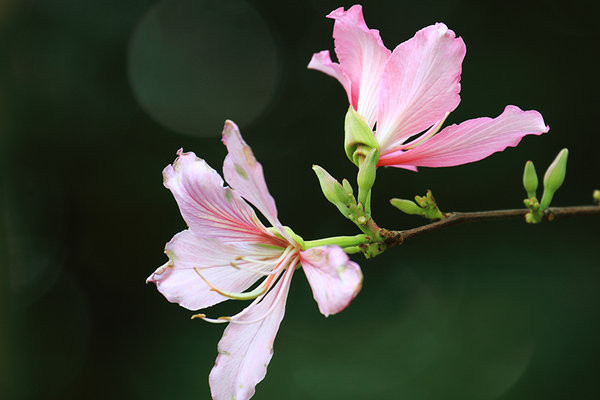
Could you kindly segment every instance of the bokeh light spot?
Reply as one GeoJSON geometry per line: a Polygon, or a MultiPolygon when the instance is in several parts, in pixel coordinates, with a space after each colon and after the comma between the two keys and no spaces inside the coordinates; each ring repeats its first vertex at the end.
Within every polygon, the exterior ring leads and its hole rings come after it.
{"type": "Polygon", "coordinates": [[[279,74],[279,62],[275,43],[264,20],[254,7],[242,0],[219,1],[213,0],[177,0],[160,2],[145,14],[134,31],[129,48],[129,80],[138,102],[149,115],[162,125],[177,132],[197,136],[210,136],[220,134],[224,120],[229,118],[241,125],[248,124],[260,115],[269,104],[276,90],[279,74]]]}

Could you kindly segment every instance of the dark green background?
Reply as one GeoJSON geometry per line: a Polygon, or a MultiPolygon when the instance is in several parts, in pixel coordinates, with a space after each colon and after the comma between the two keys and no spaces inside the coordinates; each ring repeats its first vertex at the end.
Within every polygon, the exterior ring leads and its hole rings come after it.
{"type": "MultiPolygon", "coordinates": [[[[317,163],[341,179],[356,173],[342,151],[342,126],[348,100],[336,80],[305,68],[313,52],[332,48],[332,22],[323,16],[346,1],[145,1],[5,0],[0,3],[0,223],[0,397],[10,399],[209,399],[208,378],[223,327],[188,320],[192,313],[166,301],[145,278],[167,259],[162,253],[165,242],[185,227],[171,194],[162,186],[161,169],[173,160],[179,146],[194,152],[220,171],[225,150],[219,139],[224,118],[236,120],[263,167],[282,220],[306,239],[358,233],[321,195],[310,165],[317,163]]],[[[364,289],[346,311],[326,319],[320,315],[302,273],[296,274],[266,380],[259,385],[255,399],[599,399],[600,293],[599,221],[597,217],[530,226],[518,220],[459,226],[418,238],[371,261],[356,257],[365,274],[364,289]]],[[[443,211],[520,207],[524,195],[520,182],[523,163],[532,158],[541,173],[563,146],[571,150],[567,180],[555,199],[554,205],[590,204],[592,190],[600,187],[598,150],[599,34],[593,2],[507,1],[389,1],[363,1],[367,24],[380,30],[387,47],[392,48],[425,26],[441,20],[465,40],[468,51],[462,68],[462,102],[448,122],[499,114],[507,103],[541,111],[552,130],[546,135],[525,138],[520,146],[471,165],[442,169],[423,169],[418,173],[392,169],[380,169],[374,193],[374,215],[382,227],[401,229],[423,222],[397,213],[387,202],[390,197],[409,197],[432,188],[443,211]]],[[[210,310],[213,316],[237,311],[243,304],[230,302],[210,310]]]]}

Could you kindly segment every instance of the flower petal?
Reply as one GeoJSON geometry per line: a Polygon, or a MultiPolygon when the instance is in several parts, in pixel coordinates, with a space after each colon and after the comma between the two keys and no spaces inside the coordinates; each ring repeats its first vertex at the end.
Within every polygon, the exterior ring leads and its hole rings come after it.
{"type": "Polygon", "coordinates": [[[277,210],[274,199],[269,192],[264,177],[262,166],[255,158],[251,149],[243,139],[237,126],[231,121],[227,120],[224,127],[222,139],[228,150],[223,169],[225,178],[234,190],[256,207],[279,232],[291,242],[291,240],[279,221],[277,215],[277,210]]]}
{"type": "Polygon", "coordinates": [[[350,89],[349,96],[351,104],[360,115],[364,117],[368,124],[373,128],[377,114],[378,91],[384,66],[390,55],[390,51],[385,47],[380,37],[378,30],[369,29],[365,23],[360,5],[354,5],[345,12],[342,6],[330,13],[327,17],[335,20],[333,35],[335,42],[335,50],[341,69],[350,81],[350,89]]]}
{"type": "Polygon", "coordinates": [[[460,102],[460,84],[461,66],[466,50],[463,40],[455,37],[455,33],[441,22],[418,31],[414,37],[395,48],[384,70],[381,85],[378,114],[378,124],[376,136],[381,147],[382,154],[392,150],[394,146],[400,144],[410,137],[427,129],[443,118],[446,112],[454,110],[460,102]]]}
{"type": "Polygon", "coordinates": [[[223,336],[218,345],[219,354],[209,377],[209,381],[212,396],[214,400],[249,400],[255,392],[255,386],[265,377],[268,364],[273,354],[273,342],[284,315],[286,301],[294,268],[291,266],[273,289],[266,294],[259,303],[254,302],[237,316],[236,321],[241,323],[230,323],[225,330],[223,336]],[[246,324],[242,322],[256,320],[270,310],[270,314],[256,323],[246,324]]]}
{"type": "Polygon", "coordinates": [[[257,217],[254,211],[235,191],[223,186],[223,181],[219,174],[203,160],[196,157],[195,153],[184,153],[180,150],[177,158],[173,164],[166,167],[163,172],[165,186],[171,190],[178,204],[181,213],[188,226],[199,235],[215,238],[223,241],[234,242],[275,244],[281,242],[264,227],[257,217]]]}
{"type": "Polygon", "coordinates": [[[515,106],[508,105],[500,116],[493,119],[485,117],[468,120],[458,125],[454,124],[445,128],[430,140],[415,148],[404,152],[400,151],[382,156],[378,165],[397,166],[397,164],[405,166],[445,167],[459,165],[480,160],[496,152],[502,151],[507,147],[513,147],[517,145],[523,136],[531,134],[537,135],[548,132],[549,127],[545,125],[543,118],[540,113],[534,110],[524,111],[515,106]]]}
{"type": "Polygon", "coordinates": [[[186,230],[177,234],[166,246],[165,252],[169,257],[169,262],[155,271],[146,281],[156,283],[157,288],[169,301],[191,310],[196,310],[211,306],[228,299],[212,290],[201,277],[199,273],[209,282],[218,288],[229,292],[241,292],[247,289],[263,276],[261,272],[268,272],[275,266],[277,258],[284,251],[256,246],[241,246],[222,243],[216,239],[198,236],[190,230],[186,230]],[[237,268],[230,262],[243,263],[235,260],[242,256],[251,256],[255,258],[271,258],[275,261],[271,267],[264,265],[249,265],[242,269],[237,268]]]}
{"type": "Polygon", "coordinates": [[[352,103],[351,94],[351,82],[341,69],[340,65],[331,61],[329,50],[324,50],[313,55],[307,67],[310,69],[318,70],[337,79],[342,85],[347,93],[349,102],[352,103]]]}
{"type": "Polygon", "coordinates": [[[324,246],[309,249],[300,253],[302,266],[310,285],[315,299],[318,304],[320,312],[326,316],[337,313],[345,308],[358,293],[361,289],[363,277],[359,265],[351,261],[345,252],[339,246],[324,246]]]}

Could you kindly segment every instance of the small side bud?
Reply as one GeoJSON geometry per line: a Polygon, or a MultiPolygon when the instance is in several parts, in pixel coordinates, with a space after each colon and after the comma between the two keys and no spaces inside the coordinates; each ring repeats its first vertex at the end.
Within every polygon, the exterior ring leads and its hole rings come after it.
{"type": "Polygon", "coordinates": [[[426,206],[427,208],[428,202],[426,196],[420,196],[416,195],[415,198],[416,203],[421,207],[425,208],[426,206]]]}
{"type": "Polygon", "coordinates": [[[348,194],[348,195],[352,196],[354,192],[353,193],[353,189],[351,185],[347,179],[343,179],[342,184],[343,187],[348,194]]]}
{"type": "Polygon", "coordinates": [[[541,209],[544,210],[549,207],[555,192],[558,190],[564,181],[566,172],[568,153],[568,149],[565,148],[561,150],[553,162],[548,168],[544,176],[544,191],[540,205],[541,209]]]}
{"type": "Polygon", "coordinates": [[[394,206],[409,214],[421,215],[428,219],[435,220],[447,218],[439,209],[431,190],[428,190],[425,196],[415,196],[415,204],[411,201],[400,199],[392,199],[391,201],[394,206]],[[418,213],[414,207],[418,207],[420,211],[418,213]],[[404,206],[405,210],[400,208],[404,206]],[[414,212],[410,212],[411,209],[414,212]]]}
{"type": "Polygon", "coordinates": [[[536,197],[536,193],[538,185],[538,179],[536,171],[534,165],[532,161],[527,161],[525,165],[523,176],[523,185],[526,191],[529,198],[536,197]]]}
{"type": "Polygon", "coordinates": [[[595,202],[600,203],[600,190],[594,190],[593,194],[593,198],[595,202]]]}
{"type": "Polygon", "coordinates": [[[352,106],[350,106],[345,119],[345,143],[344,141],[346,155],[355,165],[360,166],[361,158],[365,158],[372,149],[377,149],[377,153],[379,153],[379,145],[371,129],[363,117],[356,112],[352,106]]]}
{"type": "Polygon", "coordinates": [[[313,165],[313,169],[319,181],[323,193],[326,198],[339,209],[342,214],[346,215],[348,206],[352,203],[353,198],[340,183],[325,170],[321,167],[317,165],[313,165]]]}
{"type": "Polygon", "coordinates": [[[401,211],[407,214],[414,215],[419,215],[424,216],[425,212],[423,208],[420,207],[415,203],[409,200],[396,198],[390,200],[391,205],[395,207],[401,211]]]}

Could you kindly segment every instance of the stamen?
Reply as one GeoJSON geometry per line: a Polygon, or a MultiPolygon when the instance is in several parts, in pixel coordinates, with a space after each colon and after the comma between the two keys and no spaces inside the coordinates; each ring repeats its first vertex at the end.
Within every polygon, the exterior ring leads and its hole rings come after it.
{"type": "Polygon", "coordinates": [[[264,281],[267,285],[261,285],[255,289],[249,292],[240,293],[236,292],[229,292],[218,288],[208,281],[200,272],[198,268],[194,268],[195,272],[199,275],[210,288],[211,290],[231,299],[238,300],[249,300],[254,299],[266,292],[267,288],[268,282],[271,277],[268,278],[264,281]]]}
{"type": "MultiPolygon", "coordinates": [[[[230,265],[235,269],[247,272],[253,273],[257,275],[266,276],[273,274],[273,271],[268,272],[264,272],[259,270],[256,270],[230,261],[230,265]]],[[[271,263],[274,264],[274,262],[271,263]]]]}
{"type": "MultiPolygon", "coordinates": [[[[200,277],[210,288],[212,290],[228,298],[236,300],[252,300],[262,295],[269,289],[271,284],[276,276],[274,272],[280,269],[279,267],[290,257],[292,246],[289,246],[280,257],[275,267],[272,272],[268,274],[268,276],[258,287],[251,291],[242,293],[226,291],[218,288],[211,283],[203,276],[198,268],[194,267],[194,270],[200,277]]],[[[234,266],[239,267],[233,263],[234,266]]]]}
{"type": "MultiPolygon", "coordinates": [[[[259,317],[249,321],[239,321],[235,318],[239,318],[244,315],[242,313],[249,308],[247,308],[239,314],[232,317],[229,322],[234,324],[247,325],[256,323],[261,321],[268,317],[274,310],[277,305],[281,299],[285,290],[280,290],[276,298],[273,303],[265,313],[259,317]]],[[[295,258],[290,264],[285,273],[283,285],[288,285],[291,279],[296,266],[298,262],[298,258],[295,258]]]]}
{"type": "MultiPolygon", "coordinates": [[[[225,316],[219,317],[215,319],[206,317],[206,315],[202,313],[193,315],[190,319],[201,319],[207,322],[217,324],[231,322],[229,323],[243,324],[252,324],[264,320],[275,308],[275,307],[280,300],[284,291],[282,290],[277,296],[277,297],[271,306],[262,316],[250,321],[236,321],[247,313],[249,309],[261,301],[266,294],[263,294],[259,296],[249,305],[239,313],[231,317],[225,316]]],[[[291,260],[283,279],[287,280],[283,285],[288,285],[296,266],[299,262],[299,257],[295,254],[288,254],[288,256],[278,264],[275,270],[276,274],[269,277],[263,282],[268,284],[277,280],[284,267],[278,268],[284,265],[291,260]]]]}
{"type": "Polygon", "coordinates": [[[277,259],[276,261],[268,260],[260,260],[253,258],[252,258],[245,256],[239,256],[234,259],[236,260],[241,260],[256,264],[269,265],[275,264],[276,265],[280,263],[294,248],[293,246],[288,246],[283,252],[277,259]]]}
{"type": "Polygon", "coordinates": [[[220,317],[216,319],[208,318],[207,318],[205,314],[199,313],[200,314],[195,314],[191,316],[191,319],[201,319],[207,322],[212,323],[218,324],[222,323],[226,323],[230,321],[230,317],[220,317]]]}

